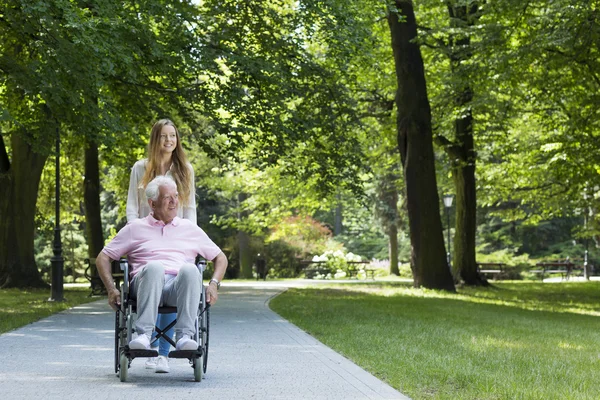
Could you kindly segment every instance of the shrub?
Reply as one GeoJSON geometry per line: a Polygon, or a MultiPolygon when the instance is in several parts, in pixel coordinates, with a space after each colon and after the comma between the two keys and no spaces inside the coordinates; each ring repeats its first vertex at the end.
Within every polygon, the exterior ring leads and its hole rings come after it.
{"type": "Polygon", "coordinates": [[[309,216],[293,216],[285,219],[278,224],[272,229],[271,233],[266,242],[280,241],[284,242],[289,246],[296,249],[298,254],[302,256],[319,253],[325,250],[326,241],[331,237],[331,231],[324,225],[309,216]]]}
{"type": "Polygon", "coordinates": [[[282,240],[275,240],[265,244],[264,252],[268,276],[284,278],[296,277],[299,273],[299,264],[296,255],[298,250],[282,240]]]}

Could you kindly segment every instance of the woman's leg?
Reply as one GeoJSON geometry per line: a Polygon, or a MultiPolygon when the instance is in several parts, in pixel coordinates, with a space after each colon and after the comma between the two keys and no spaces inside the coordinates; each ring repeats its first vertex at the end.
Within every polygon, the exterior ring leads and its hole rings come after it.
{"type": "MultiPolygon", "coordinates": [[[[171,323],[176,319],[176,313],[171,313],[169,314],[160,314],[158,318],[159,322],[158,326],[162,329],[171,323]]],[[[159,340],[159,347],[158,354],[167,357],[171,347],[171,344],[165,339],[162,336],[159,340]]],[[[163,334],[172,339],[173,337],[173,327],[172,327],[163,334]]]]}

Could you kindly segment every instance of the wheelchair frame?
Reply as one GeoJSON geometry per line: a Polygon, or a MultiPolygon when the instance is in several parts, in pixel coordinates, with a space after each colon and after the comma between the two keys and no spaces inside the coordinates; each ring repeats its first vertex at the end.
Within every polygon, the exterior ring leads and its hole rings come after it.
{"type": "MultiPolygon", "coordinates": [[[[155,350],[133,350],[129,348],[129,343],[132,339],[134,324],[134,317],[137,313],[136,306],[136,300],[129,297],[130,291],[129,279],[125,278],[121,286],[121,307],[116,311],[115,320],[115,372],[120,378],[121,383],[127,381],[129,368],[133,359],[141,357],[157,357],[159,353],[155,350]]],[[[206,301],[206,289],[203,283],[201,289],[201,296],[195,325],[196,331],[193,338],[198,344],[198,350],[170,351],[169,358],[187,358],[194,371],[194,381],[200,382],[207,369],[209,338],[210,306],[206,301]]],[[[175,348],[175,341],[163,334],[175,325],[176,320],[165,327],[155,327],[156,337],[151,341],[153,343],[163,337],[175,348]]],[[[112,261],[119,264],[118,269],[122,270],[125,277],[129,277],[129,266],[126,259],[112,261]]],[[[162,306],[158,310],[159,314],[176,313],[178,308],[169,306],[162,306]]],[[[197,265],[203,280],[203,273],[206,267],[206,261],[202,260],[197,265]]]]}

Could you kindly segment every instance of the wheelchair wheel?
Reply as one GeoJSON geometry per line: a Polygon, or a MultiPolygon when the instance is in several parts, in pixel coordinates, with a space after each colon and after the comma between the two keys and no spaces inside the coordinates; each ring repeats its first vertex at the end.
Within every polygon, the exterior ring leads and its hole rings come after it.
{"type": "Polygon", "coordinates": [[[205,372],[206,374],[208,358],[209,340],[210,313],[210,305],[207,305],[206,309],[205,309],[203,318],[202,335],[203,354],[202,357],[203,361],[202,365],[204,374],[205,372]]]}
{"type": "Polygon", "coordinates": [[[203,375],[202,367],[202,363],[200,358],[196,358],[194,361],[194,366],[193,364],[194,372],[194,378],[195,382],[200,382],[202,379],[202,373],[203,375]]]}
{"type": "Polygon", "coordinates": [[[118,309],[115,314],[115,340],[114,347],[115,345],[114,356],[114,363],[115,373],[118,373],[119,369],[119,349],[120,327],[119,322],[120,316],[120,312],[118,309]]]}
{"type": "Polygon", "coordinates": [[[129,361],[127,356],[123,353],[120,356],[120,374],[119,374],[121,383],[122,382],[126,382],[128,375],[128,365],[129,361]]]}

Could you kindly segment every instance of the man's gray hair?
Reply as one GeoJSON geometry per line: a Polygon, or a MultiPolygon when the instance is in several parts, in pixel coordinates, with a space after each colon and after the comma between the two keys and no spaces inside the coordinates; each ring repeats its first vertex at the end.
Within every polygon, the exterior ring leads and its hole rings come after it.
{"type": "Polygon", "coordinates": [[[158,201],[159,191],[160,186],[169,186],[177,188],[176,183],[171,177],[167,176],[160,175],[151,180],[146,187],[145,192],[147,199],[154,201],[158,201]]]}

